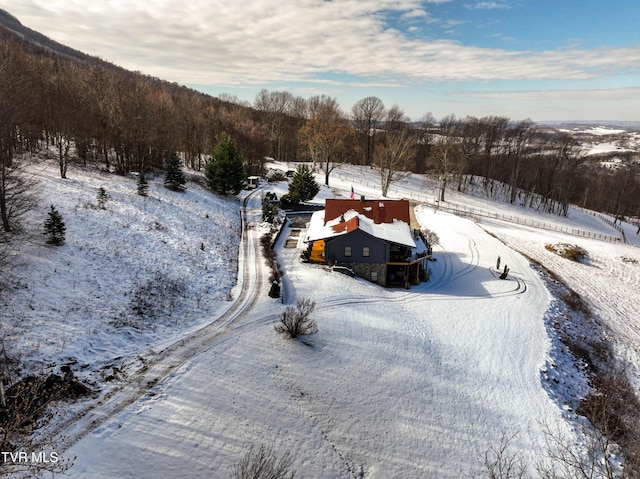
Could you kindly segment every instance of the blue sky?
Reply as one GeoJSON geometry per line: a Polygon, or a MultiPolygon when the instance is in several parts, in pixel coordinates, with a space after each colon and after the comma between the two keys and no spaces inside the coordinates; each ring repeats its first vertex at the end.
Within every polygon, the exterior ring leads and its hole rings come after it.
{"type": "Polygon", "coordinates": [[[304,98],[320,94],[336,97],[347,114],[355,101],[370,96],[378,96],[387,107],[398,105],[414,120],[429,112],[438,118],[451,113],[459,117],[494,115],[538,121],[585,120],[640,121],[640,2],[636,0],[597,1],[587,0],[225,0],[91,0],[0,0],[0,5],[26,25],[62,43],[127,68],[196,88],[214,95],[227,94],[252,103],[260,89],[285,90],[304,98]]]}

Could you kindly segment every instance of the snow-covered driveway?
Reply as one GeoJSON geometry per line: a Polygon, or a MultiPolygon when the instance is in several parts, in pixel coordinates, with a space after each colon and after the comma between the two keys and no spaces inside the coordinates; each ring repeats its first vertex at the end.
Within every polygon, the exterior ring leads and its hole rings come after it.
{"type": "Polygon", "coordinates": [[[225,340],[193,357],[192,361],[157,385],[154,391],[75,445],[69,452],[78,456],[70,477],[132,478],[173,477],[228,478],[234,462],[240,459],[250,444],[272,444],[277,452],[293,451],[299,478],[365,477],[369,478],[420,477],[458,478],[481,466],[479,456],[505,432],[516,435],[512,445],[531,460],[538,454],[543,441],[541,421],[560,421],[560,411],[541,386],[540,373],[550,345],[543,319],[551,299],[541,280],[521,255],[514,253],[471,221],[426,209],[419,217],[426,226],[438,233],[442,247],[436,248],[431,281],[408,290],[389,290],[298,261],[300,250],[279,248],[290,292],[288,304],[301,297],[315,300],[319,333],[304,342],[287,340],[275,333],[272,327],[284,305],[264,296],[225,340]],[[498,254],[511,271],[508,280],[500,280],[495,267],[498,254]]]}

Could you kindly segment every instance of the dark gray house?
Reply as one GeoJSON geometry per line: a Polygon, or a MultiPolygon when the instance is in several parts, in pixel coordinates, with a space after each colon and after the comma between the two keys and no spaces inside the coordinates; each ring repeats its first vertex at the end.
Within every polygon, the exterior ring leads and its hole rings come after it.
{"type": "Polygon", "coordinates": [[[310,261],[348,269],[355,275],[384,286],[399,286],[408,287],[419,282],[431,253],[430,249],[418,231],[412,231],[409,224],[409,203],[404,200],[327,200],[325,210],[314,213],[310,222],[305,239],[308,246],[307,255],[310,261]]]}

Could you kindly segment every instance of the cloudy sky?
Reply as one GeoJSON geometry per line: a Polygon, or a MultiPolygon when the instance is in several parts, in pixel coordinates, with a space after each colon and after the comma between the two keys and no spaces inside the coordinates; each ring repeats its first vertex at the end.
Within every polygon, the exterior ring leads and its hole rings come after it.
{"type": "Polygon", "coordinates": [[[217,95],[227,93],[252,103],[260,89],[285,90],[305,98],[319,94],[336,97],[347,113],[356,100],[377,95],[387,107],[397,104],[414,120],[431,111],[436,118],[452,113],[459,117],[501,115],[514,119],[553,120],[613,120],[640,121],[640,0],[181,0],[0,0],[0,6],[31,28],[59,42],[125,67],[217,95]]]}

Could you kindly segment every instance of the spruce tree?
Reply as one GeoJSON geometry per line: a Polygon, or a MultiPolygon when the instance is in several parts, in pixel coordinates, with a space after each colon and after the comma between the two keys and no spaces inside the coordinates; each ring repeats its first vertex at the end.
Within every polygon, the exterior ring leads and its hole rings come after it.
{"type": "Polygon", "coordinates": [[[140,173],[137,188],[137,192],[140,196],[144,196],[144,197],[148,196],[148,183],[145,176],[143,171],[140,171],[140,173]]]}
{"type": "Polygon", "coordinates": [[[173,152],[166,163],[166,172],[164,180],[164,186],[174,191],[183,192],[185,191],[186,178],[182,170],[182,163],[176,152],[173,152]]]}
{"type": "Polygon", "coordinates": [[[104,187],[101,186],[98,190],[97,197],[98,204],[99,208],[104,209],[106,209],[106,203],[110,198],[110,197],[107,193],[104,187]]]}
{"type": "Polygon", "coordinates": [[[47,244],[60,245],[64,244],[66,230],[66,226],[61,215],[52,204],[49,213],[48,211],[48,216],[44,224],[45,232],[44,234],[48,236],[47,244]]]}
{"type": "Polygon", "coordinates": [[[316,182],[312,172],[306,164],[299,164],[289,186],[289,197],[296,198],[301,202],[309,201],[315,197],[320,190],[320,185],[316,182]]]}
{"type": "Polygon", "coordinates": [[[221,194],[229,194],[236,195],[241,191],[243,182],[245,175],[242,156],[236,144],[227,133],[223,133],[214,148],[213,155],[213,159],[207,164],[205,174],[210,188],[214,191],[221,194]]]}

